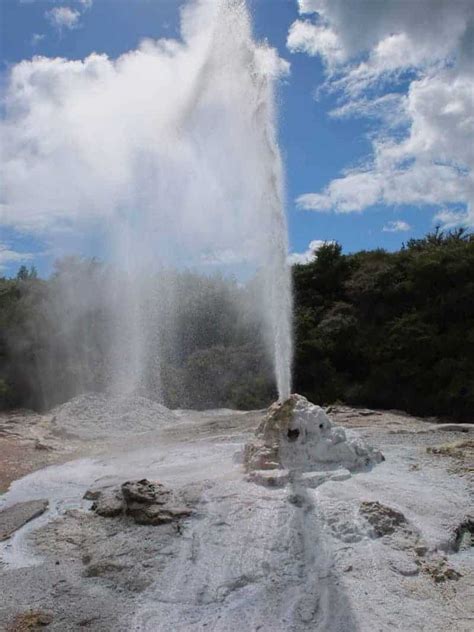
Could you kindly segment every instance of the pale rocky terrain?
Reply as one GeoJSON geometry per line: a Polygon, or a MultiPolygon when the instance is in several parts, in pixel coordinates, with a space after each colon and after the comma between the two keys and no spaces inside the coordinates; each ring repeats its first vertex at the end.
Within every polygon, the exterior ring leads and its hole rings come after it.
{"type": "Polygon", "coordinates": [[[308,470],[283,447],[281,463],[267,471],[278,474],[286,463],[298,463],[298,475],[290,468],[288,477],[273,488],[265,476],[252,480],[244,461],[244,447],[263,438],[255,432],[265,418],[265,410],[246,413],[227,411],[167,411],[146,400],[140,403],[144,424],[138,423],[134,410],[93,400],[86,400],[88,411],[74,401],[46,416],[23,411],[0,417],[3,495],[0,500],[0,525],[10,530],[0,547],[0,629],[12,632],[32,629],[115,631],[283,631],[366,632],[419,630],[468,632],[474,625],[474,550],[471,536],[473,525],[474,426],[467,424],[438,424],[394,411],[370,411],[341,406],[330,408],[327,440],[339,445],[342,427],[352,446],[364,441],[374,459],[366,468],[346,467],[350,462],[313,462],[308,470]],[[106,431],[88,414],[100,404],[106,431]],[[138,424],[136,433],[130,431],[129,421],[138,424]],[[26,522],[30,507],[37,517],[26,522]],[[113,416],[122,416],[115,426],[113,416]]]}

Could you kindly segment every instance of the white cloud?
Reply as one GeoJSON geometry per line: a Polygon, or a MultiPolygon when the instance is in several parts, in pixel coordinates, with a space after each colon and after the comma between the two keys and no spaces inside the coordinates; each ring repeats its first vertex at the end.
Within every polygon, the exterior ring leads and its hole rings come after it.
{"type": "Polygon", "coordinates": [[[371,133],[372,153],[362,168],[347,170],[319,192],[302,194],[296,201],[301,208],[323,211],[347,212],[360,211],[375,204],[393,205],[404,204],[441,207],[450,204],[464,205],[468,223],[474,225],[474,87],[474,3],[469,0],[400,2],[392,0],[376,3],[370,0],[299,0],[300,13],[316,13],[312,21],[297,20],[289,29],[288,49],[320,56],[326,67],[327,78],[325,89],[337,93],[339,104],[330,114],[335,117],[365,116],[374,119],[374,128],[371,133]],[[407,82],[407,90],[402,90],[401,79],[407,82]]]}
{"type": "Polygon", "coordinates": [[[115,253],[115,239],[133,261],[134,253],[129,253],[135,230],[142,237],[142,251],[153,261],[199,260],[199,255],[218,244],[220,260],[241,260],[244,255],[258,264],[271,246],[268,233],[269,212],[254,213],[262,204],[262,193],[270,178],[278,180],[278,151],[268,145],[273,133],[265,108],[271,108],[272,80],[287,73],[288,65],[266,46],[255,49],[250,30],[234,11],[222,12],[213,0],[189,4],[183,12],[183,37],[179,40],[144,41],[139,48],[114,59],[94,53],[83,60],[38,57],[15,64],[8,74],[0,132],[2,139],[0,213],[0,226],[33,233],[54,246],[57,237],[72,244],[93,234],[98,243],[106,242],[115,253]],[[265,78],[256,102],[256,82],[259,77],[265,78]],[[275,170],[269,177],[268,164],[274,164],[275,170]],[[241,20],[235,29],[233,19],[241,20]]]}
{"type": "Polygon", "coordinates": [[[61,31],[65,28],[70,30],[78,28],[81,13],[79,11],[65,6],[55,7],[49,10],[45,14],[45,16],[48,20],[57,30],[61,31]]]}
{"type": "Polygon", "coordinates": [[[444,229],[451,229],[456,227],[470,224],[469,218],[466,212],[462,211],[457,211],[445,209],[437,213],[433,218],[433,222],[440,225],[444,229]]]}
{"type": "Polygon", "coordinates": [[[363,96],[346,101],[341,105],[329,112],[330,117],[344,119],[352,117],[364,117],[377,119],[389,128],[399,127],[405,124],[405,117],[403,112],[404,100],[404,96],[396,93],[390,93],[377,97],[367,97],[363,96]]]}
{"type": "Polygon", "coordinates": [[[351,173],[347,173],[344,177],[333,180],[325,190],[321,194],[314,193],[301,195],[297,199],[297,204],[299,208],[306,210],[311,210],[327,212],[333,210],[340,213],[356,211],[360,211],[367,207],[376,203],[380,196],[382,182],[373,177],[370,172],[355,172],[351,173]]]}
{"type": "Polygon", "coordinates": [[[345,54],[340,45],[337,35],[330,29],[323,26],[316,25],[308,21],[297,20],[291,25],[287,40],[288,49],[293,53],[299,52],[306,53],[311,56],[315,56],[319,55],[325,59],[330,60],[331,64],[339,63],[345,60],[345,54]]]}
{"type": "Polygon", "coordinates": [[[85,9],[89,9],[91,8],[93,4],[93,0],[79,0],[79,2],[84,8],[85,9]]]}
{"type": "Polygon", "coordinates": [[[454,75],[450,69],[435,76],[413,81],[403,102],[403,109],[410,122],[409,132],[400,142],[389,136],[376,136],[373,142],[373,156],[368,166],[348,171],[341,177],[334,179],[322,192],[301,195],[296,201],[301,208],[322,211],[348,212],[359,211],[376,204],[395,205],[406,204],[442,206],[448,203],[460,203],[470,207],[472,213],[474,197],[474,163],[472,139],[474,132],[474,105],[471,98],[474,93],[474,77],[454,75]]]}
{"type": "Polygon", "coordinates": [[[402,220],[397,220],[393,221],[389,221],[382,229],[383,232],[391,232],[393,233],[410,231],[411,227],[408,223],[402,220]]]}
{"type": "Polygon", "coordinates": [[[315,12],[318,10],[318,6],[319,4],[317,0],[298,0],[298,6],[300,15],[301,14],[306,14],[315,12]]]}
{"type": "Polygon", "coordinates": [[[334,242],[330,241],[318,240],[314,240],[309,243],[308,248],[304,252],[300,253],[291,253],[288,257],[288,262],[290,265],[299,264],[305,264],[310,262],[314,260],[317,256],[317,252],[323,245],[334,242]]]}
{"type": "Polygon", "coordinates": [[[43,39],[44,41],[45,35],[43,34],[34,33],[31,39],[31,45],[34,47],[38,45],[43,39]]]}
{"type": "Polygon", "coordinates": [[[32,260],[35,256],[31,253],[23,252],[19,252],[11,249],[7,244],[0,243],[0,270],[5,269],[8,264],[16,263],[20,263],[32,260]]]}
{"type": "MultiPolygon", "coordinates": [[[[413,2],[402,2],[398,0],[385,0],[379,3],[372,0],[299,0],[300,13],[316,13],[315,22],[330,29],[337,35],[339,45],[348,59],[363,53],[369,53],[377,59],[383,58],[390,65],[394,65],[393,54],[405,67],[413,64],[413,54],[418,59],[423,57],[431,63],[434,59],[444,58],[446,51],[457,51],[461,56],[469,55],[470,38],[474,13],[474,6],[471,0],[437,0],[417,0],[413,2]],[[407,60],[403,61],[404,54],[409,51],[407,60]]],[[[325,59],[325,63],[330,63],[331,59],[325,59]]]]}

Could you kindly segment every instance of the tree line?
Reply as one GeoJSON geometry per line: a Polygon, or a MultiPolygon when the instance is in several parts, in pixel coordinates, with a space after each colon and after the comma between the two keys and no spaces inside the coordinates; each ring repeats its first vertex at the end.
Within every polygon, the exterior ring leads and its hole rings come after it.
{"type": "MultiPolygon", "coordinates": [[[[380,249],[344,254],[339,243],[327,243],[318,250],[313,261],[293,266],[295,356],[293,370],[293,390],[322,405],[340,401],[355,405],[401,409],[419,415],[436,415],[471,421],[474,408],[474,236],[463,229],[446,232],[437,229],[422,239],[411,239],[394,253],[380,249]]],[[[49,280],[39,279],[35,269],[22,266],[15,278],[0,278],[0,408],[24,406],[44,410],[85,391],[106,389],[110,378],[111,351],[118,343],[111,340],[111,313],[118,307],[107,298],[98,301],[110,270],[98,261],[70,257],[58,262],[49,280]]],[[[163,328],[156,330],[157,366],[151,362],[141,386],[143,395],[159,397],[168,407],[209,408],[221,406],[246,409],[267,406],[276,396],[263,322],[257,311],[259,286],[257,277],[244,285],[219,275],[211,277],[190,272],[169,271],[166,284],[155,294],[163,328]],[[173,309],[168,313],[158,305],[170,292],[172,287],[173,309]]],[[[146,287],[153,288],[153,278],[146,287]]]]}
{"type": "Polygon", "coordinates": [[[93,259],[67,257],[56,262],[53,273],[48,280],[39,278],[35,269],[20,268],[15,278],[0,278],[0,408],[26,407],[45,411],[83,392],[114,390],[121,392],[136,378],[135,390],[138,394],[157,399],[172,408],[205,408],[224,407],[250,409],[269,404],[276,397],[269,354],[266,349],[263,320],[255,307],[260,305],[256,279],[242,286],[236,279],[219,275],[207,276],[188,271],[163,270],[156,276],[146,272],[132,281],[122,272],[93,259]],[[133,363],[134,345],[142,347],[142,354],[137,360],[138,378],[129,368],[133,363]]]}
{"type": "Polygon", "coordinates": [[[319,250],[314,262],[294,267],[296,354],[294,368],[294,385],[296,390],[319,402],[341,401],[366,406],[401,409],[419,415],[443,415],[472,421],[474,406],[474,237],[463,229],[447,232],[437,229],[422,239],[410,239],[398,252],[387,252],[381,249],[344,255],[339,244],[326,244],[319,250]]]}

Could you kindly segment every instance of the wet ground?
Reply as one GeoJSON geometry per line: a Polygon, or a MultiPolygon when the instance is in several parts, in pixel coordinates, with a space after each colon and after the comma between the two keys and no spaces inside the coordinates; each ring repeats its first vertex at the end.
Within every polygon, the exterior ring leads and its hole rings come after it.
{"type": "Polygon", "coordinates": [[[0,546],[0,629],[15,631],[32,629],[113,631],[210,630],[221,632],[237,630],[355,632],[423,630],[468,632],[474,623],[474,549],[465,537],[459,550],[459,527],[472,515],[473,433],[469,426],[444,427],[396,412],[363,411],[338,406],[329,413],[335,423],[355,429],[384,453],[386,461],[369,471],[307,489],[294,482],[276,490],[246,482],[241,463],[242,448],[262,418],[263,412],[243,413],[182,411],[172,425],[162,427],[156,432],[89,442],[61,435],[50,418],[22,412],[0,419],[3,486],[13,483],[1,499],[2,508],[45,498],[50,503],[45,513],[27,523],[0,546]],[[82,498],[88,489],[112,489],[127,479],[157,479],[180,494],[192,511],[191,516],[176,523],[153,526],[137,525],[128,517],[104,518],[91,511],[92,501],[82,498]]]}

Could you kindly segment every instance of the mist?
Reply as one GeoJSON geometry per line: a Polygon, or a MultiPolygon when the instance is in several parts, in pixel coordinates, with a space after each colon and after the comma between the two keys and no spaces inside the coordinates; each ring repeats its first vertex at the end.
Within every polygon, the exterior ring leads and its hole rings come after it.
{"type": "Polygon", "coordinates": [[[255,43],[245,2],[200,0],[188,3],[181,11],[181,40],[143,41],[138,49],[113,60],[95,53],[81,61],[37,57],[13,66],[8,84],[5,121],[1,124],[5,139],[3,223],[21,231],[40,233],[53,252],[65,243],[97,241],[110,267],[97,286],[56,281],[49,317],[53,332],[52,349],[65,330],[55,357],[72,356],[77,367],[75,391],[102,387],[124,395],[145,389],[159,399],[163,396],[162,364],[168,356],[180,356],[176,328],[183,302],[182,288],[173,286],[177,277],[166,273],[170,270],[222,271],[223,275],[255,276],[252,308],[267,358],[272,364],[279,397],[287,398],[291,387],[291,286],[289,273],[283,168],[277,141],[275,95],[278,82],[288,71],[288,66],[269,46],[255,43]],[[97,314],[98,322],[86,330],[75,327],[82,314],[97,314]],[[90,380],[100,364],[100,378],[90,380]]]}

